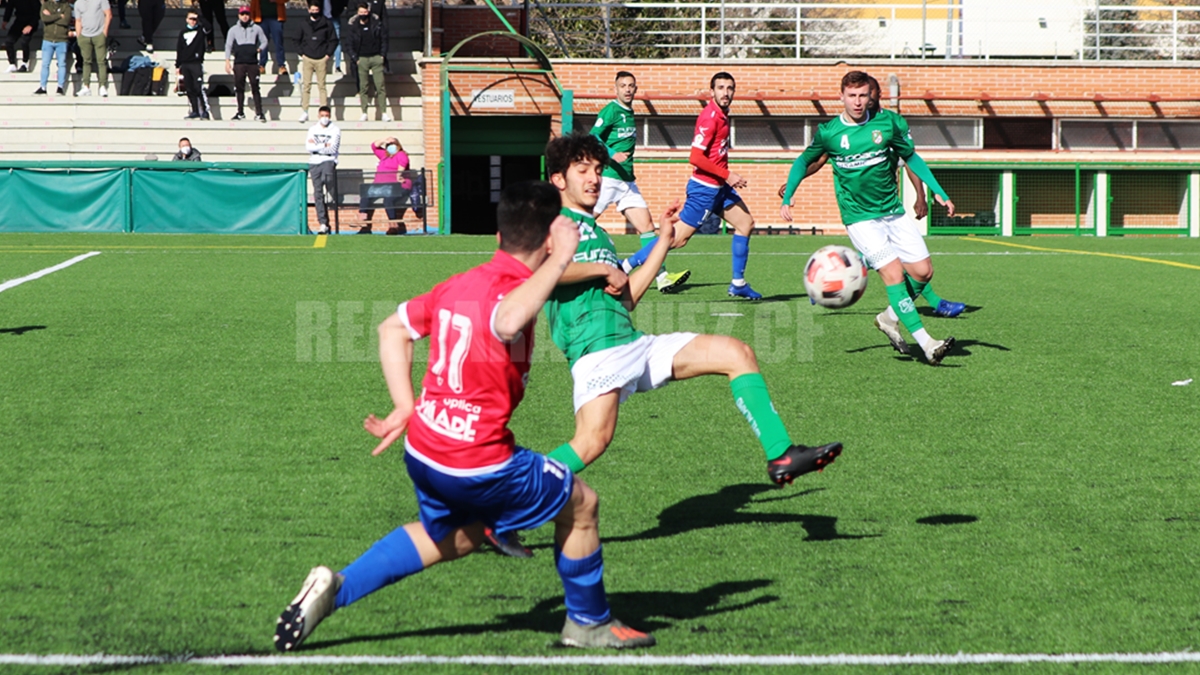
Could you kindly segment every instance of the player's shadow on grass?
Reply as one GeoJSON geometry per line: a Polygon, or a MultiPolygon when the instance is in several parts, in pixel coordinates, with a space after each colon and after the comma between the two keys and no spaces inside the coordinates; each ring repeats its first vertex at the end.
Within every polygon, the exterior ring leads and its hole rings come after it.
{"type": "Polygon", "coordinates": [[[764,513],[744,510],[747,506],[773,501],[790,500],[820,491],[825,488],[815,488],[769,499],[753,500],[754,496],[764,492],[776,492],[778,487],[754,483],[727,486],[715,493],[690,497],[664,509],[658,516],[658,525],[637,534],[621,536],[602,536],[604,543],[637,541],[669,537],[692,531],[717,527],[756,524],[799,524],[808,534],[802,541],[827,541],[841,539],[858,539],[876,537],[881,535],[847,535],[838,533],[836,527],[837,517],[821,515],[782,513],[764,513]]]}
{"type": "Polygon", "coordinates": [[[11,334],[19,336],[31,331],[42,330],[47,329],[47,326],[41,325],[33,325],[29,326],[24,326],[12,328],[0,328],[0,334],[11,334]]]}
{"type": "Polygon", "coordinates": [[[921,524],[938,526],[945,525],[952,525],[967,524],[976,522],[980,519],[976,516],[965,514],[938,514],[917,519],[916,523],[921,524]]]}
{"type": "Polygon", "coordinates": [[[1002,345],[967,339],[956,340],[954,348],[948,353],[948,357],[956,355],[967,356],[973,355],[969,347],[984,347],[990,349],[1007,352],[1012,350],[1002,345]]]}
{"type": "MultiPolygon", "coordinates": [[[[764,595],[733,604],[726,601],[730,597],[759,590],[775,582],[766,579],[720,582],[694,592],[664,591],[620,592],[607,594],[614,615],[639,630],[653,631],[672,626],[675,621],[690,620],[731,612],[778,601],[780,596],[764,595]]],[[[558,595],[540,601],[527,611],[513,614],[501,614],[487,622],[455,625],[323,641],[306,641],[299,651],[307,651],[354,643],[387,641],[405,638],[472,635],[514,631],[532,631],[557,637],[566,621],[562,595],[558,595]]]]}

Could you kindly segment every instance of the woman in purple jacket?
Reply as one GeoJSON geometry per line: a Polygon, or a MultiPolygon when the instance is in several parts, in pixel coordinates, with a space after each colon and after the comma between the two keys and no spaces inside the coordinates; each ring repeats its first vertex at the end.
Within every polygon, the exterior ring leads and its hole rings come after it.
{"type": "MultiPolygon", "coordinates": [[[[408,207],[402,206],[408,202],[413,183],[401,173],[409,169],[409,158],[396,138],[390,137],[371,144],[372,150],[379,160],[375,173],[374,184],[398,183],[398,188],[391,197],[384,197],[384,206],[389,222],[388,235],[397,235],[406,233],[406,228],[402,220],[408,207]]],[[[371,222],[375,209],[360,209],[360,217],[363,224],[358,234],[370,234],[372,230],[371,222]]]]}

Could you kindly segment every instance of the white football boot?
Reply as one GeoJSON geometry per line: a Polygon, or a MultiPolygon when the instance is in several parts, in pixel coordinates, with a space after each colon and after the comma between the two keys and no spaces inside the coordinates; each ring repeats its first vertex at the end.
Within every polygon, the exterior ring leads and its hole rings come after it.
{"type": "Polygon", "coordinates": [[[290,651],[294,650],[308,637],[321,621],[335,611],[335,600],[341,585],[341,578],[328,567],[318,566],[311,570],[296,598],[287,606],[277,621],[276,631],[274,640],[276,649],[280,651],[290,651]]]}

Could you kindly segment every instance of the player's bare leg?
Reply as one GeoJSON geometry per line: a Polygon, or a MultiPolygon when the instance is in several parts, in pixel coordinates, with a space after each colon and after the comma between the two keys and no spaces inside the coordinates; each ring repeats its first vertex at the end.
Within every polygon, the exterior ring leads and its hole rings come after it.
{"type": "MultiPolygon", "coordinates": [[[[907,345],[898,331],[898,324],[902,322],[920,345],[930,365],[938,365],[954,344],[955,340],[951,335],[943,340],[935,340],[925,330],[913,302],[913,292],[906,280],[906,266],[896,258],[876,270],[886,287],[890,307],[875,318],[876,325],[888,338],[894,348],[907,354],[907,345]]],[[[927,282],[932,276],[933,270],[930,258],[908,264],[912,269],[914,279],[922,278],[927,282]]]]}
{"type": "Polygon", "coordinates": [[[591,464],[605,452],[615,433],[619,410],[620,390],[613,390],[587,402],[576,412],[576,432],[569,444],[585,466],[591,464]]]}

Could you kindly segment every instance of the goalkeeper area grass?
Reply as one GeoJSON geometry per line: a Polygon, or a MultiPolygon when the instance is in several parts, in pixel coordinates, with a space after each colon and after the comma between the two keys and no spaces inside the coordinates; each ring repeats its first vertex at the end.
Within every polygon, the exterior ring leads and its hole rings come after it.
{"type": "MultiPolygon", "coordinates": [[[[649,293],[633,317],[646,332],[686,330],[732,334],[755,346],[773,400],[796,443],[844,442],[836,464],[780,490],[766,480],[764,455],[719,376],[680,382],[626,401],[611,448],[581,476],[600,496],[607,586],[614,616],[659,638],[649,655],[1129,654],[1188,651],[1200,645],[1196,568],[1200,562],[1200,381],[1200,350],[1200,241],[1174,238],[931,238],[937,293],[970,306],[960,319],[937,319],[918,301],[928,332],[959,341],[939,368],[894,353],[872,322],[887,300],[875,274],[862,301],[843,311],[811,306],[800,274],[809,252],[845,237],[754,237],[747,278],[768,300],[757,304],[728,299],[729,239],[700,236],[668,258],[670,270],[692,269],[691,283],[678,296],[649,293]]],[[[378,363],[375,327],[400,302],[490,257],[492,238],[331,237],[318,249],[310,237],[103,235],[0,235],[0,282],[18,279],[93,250],[101,254],[0,292],[0,571],[0,655],[271,656],[274,621],[314,564],[342,568],[388,531],[417,517],[399,445],[376,458],[362,419],[392,409],[378,363]]],[[[516,561],[485,551],[408,578],[332,615],[307,641],[299,656],[611,656],[556,647],[565,612],[553,560],[551,526],[524,535],[536,558],[516,561]]],[[[547,453],[573,434],[570,374],[548,337],[543,315],[527,395],[511,422],[519,444],[547,453]]],[[[781,672],[762,663],[518,665],[501,663],[258,665],[243,672],[560,672],[781,672]]],[[[1033,663],[820,666],[821,672],[1200,672],[1197,664],[1033,663]]],[[[5,672],[214,672],[200,663],[34,665],[10,662],[5,672]]],[[[418,344],[415,380],[423,375],[427,344],[418,344]]],[[[619,251],[636,251],[637,237],[619,237],[619,251]]]]}

